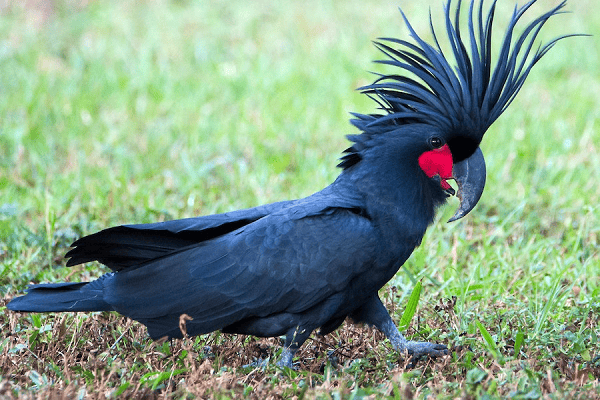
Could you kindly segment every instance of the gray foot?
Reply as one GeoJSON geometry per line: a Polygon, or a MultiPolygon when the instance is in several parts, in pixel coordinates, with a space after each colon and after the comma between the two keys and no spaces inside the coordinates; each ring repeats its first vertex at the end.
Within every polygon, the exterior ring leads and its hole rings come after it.
{"type": "Polygon", "coordinates": [[[444,345],[426,342],[407,341],[395,325],[385,308],[377,296],[373,296],[369,301],[364,304],[361,308],[355,311],[353,318],[357,321],[361,321],[374,326],[384,333],[391,343],[394,349],[401,353],[406,352],[411,356],[409,367],[413,367],[418,360],[426,356],[434,358],[443,356],[449,354],[448,348],[444,345]]]}
{"type": "Polygon", "coordinates": [[[270,357],[265,359],[260,358],[255,361],[248,364],[243,365],[242,368],[258,368],[265,369],[269,364],[270,357]]]}
{"type": "MultiPolygon", "coordinates": [[[[293,360],[294,353],[288,349],[284,348],[281,355],[280,359],[276,362],[275,366],[282,368],[286,367],[294,370],[298,369],[293,365],[292,359],[293,360]]],[[[242,368],[259,368],[264,369],[268,367],[270,358],[268,357],[264,359],[258,359],[253,362],[242,366],[242,368]]]]}
{"type": "Polygon", "coordinates": [[[428,357],[435,358],[444,356],[449,354],[449,350],[445,345],[427,342],[421,342],[409,341],[405,343],[405,349],[411,357],[408,366],[406,367],[413,368],[418,361],[424,357],[428,357]]]}
{"type": "Polygon", "coordinates": [[[449,350],[445,345],[428,342],[424,342],[408,341],[400,334],[395,326],[393,326],[393,331],[389,325],[388,328],[389,338],[394,349],[400,352],[407,352],[411,357],[408,367],[412,369],[421,358],[428,357],[435,358],[444,356],[449,354],[449,350]]]}
{"type": "Polygon", "coordinates": [[[423,342],[407,341],[405,347],[409,354],[414,358],[419,358],[425,356],[436,357],[440,357],[449,354],[449,351],[445,345],[427,342],[423,342]]]}
{"type": "Polygon", "coordinates": [[[277,361],[276,365],[279,367],[286,367],[292,369],[296,369],[293,365],[292,360],[293,362],[293,357],[295,352],[286,347],[284,347],[282,351],[280,359],[277,361]]]}
{"type": "MultiPolygon", "coordinates": [[[[283,348],[281,356],[275,365],[282,368],[285,367],[292,369],[298,369],[293,366],[293,360],[294,352],[287,348],[283,348]]],[[[264,369],[268,367],[270,361],[270,357],[265,358],[260,358],[255,361],[248,364],[242,366],[242,368],[259,368],[264,369]]]]}

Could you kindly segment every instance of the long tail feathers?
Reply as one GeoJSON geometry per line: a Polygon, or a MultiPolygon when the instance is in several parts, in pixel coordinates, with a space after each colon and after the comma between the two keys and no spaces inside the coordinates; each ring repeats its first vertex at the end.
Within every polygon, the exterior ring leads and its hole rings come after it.
{"type": "Polygon", "coordinates": [[[95,281],[89,283],[85,282],[71,283],[60,283],[33,285],[29,287],[25,296],[15,298],[7,304],[7,308],[13,311],[30,312],[48,312],[111,311],[113,310],[112,306],[103,300],[103,277],[95,281]]]}

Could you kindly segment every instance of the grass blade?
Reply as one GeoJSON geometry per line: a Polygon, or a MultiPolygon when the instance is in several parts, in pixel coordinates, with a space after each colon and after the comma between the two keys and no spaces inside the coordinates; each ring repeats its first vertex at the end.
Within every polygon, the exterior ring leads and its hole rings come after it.
{"type": "Polygon", "coordinates": [[[534,330],[534,337],[538,336],[544,324],[548,320],[548,315],[552,307],[554,307],[558,295],[560,283],[563,277],[563,273],[556,274],[556,279],[546,302],[540,314],[538,315],[534,330]]]}
{"type": "Polygon", "coordinates": [[[521,331],[519,331],[516,336],[514,347],[514,356],[515,358],[518,357],[524,341],[524,333],[521,331]]]}
{"type": "Polygon", "coordinates": [[[418,281],[415,286],[409,298],[408,303],[402,315],[399,327],[399,331],[403,331],[407,329],[414,315],[415,315],[421,292],[422,286],[421,281],[418,281]]]}
{"type": "Polygon", "coordinates": [[[475,322],[479,330],[487,345],[488,350],[493,354],[494,358],[498,359],[500,354],[497,349],[496,343],[495,342],[492,337],[484,326],[478,321],[480,320],[476,320],[475,322]]]}

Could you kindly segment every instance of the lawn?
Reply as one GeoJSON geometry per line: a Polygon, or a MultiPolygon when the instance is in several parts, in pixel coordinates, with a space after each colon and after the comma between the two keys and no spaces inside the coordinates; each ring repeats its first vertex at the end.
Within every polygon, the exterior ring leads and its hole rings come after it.
{"type": "MultiPolygon", "coordinates": [[[[423,285],[417,313],[406,333],[409,338],[447,344],[453,354],[441,360],[421,361],[411,370],[378,331],[348,323],[328,337],[312,336],[298,355],[299,370],[242,367],[257,357],[277,357],[280,341],[217,333],[160,344],[150,341],[143,326],[112,313],[33,315],[8,312],[4,305],[30,283],[89,280],[107,271],[96,263],[65,269],[64,254],[76,238],[118,224],[151,222],[216,213],[310,195],[332,182],[338,174],[337,159],[348,145],[344,135],[356,132],[348,122],[350,112],[372,113],[377,105],[354,89],[375,79],[369,71],[391,71],[370,61],[381,57],[371,41],[379,37],[409,37],[397,8],[398,4],[426,39],[429,7],[442,37],[442,0],[408,1],[211,1],[8,1],[0,7],[0,286],[3,299],[0,305],[0,396],[30,398],[66,397],[227,398],[231,397],[356,399],[361,398],[556,398],[600,398],[600,88],[599,49],[600,24],[594,0],[573,1],[566,7],[573,12],[553,18],[541,33],[545,41],[566,33],[587,33],[595,36],[565,39],[538,64],[512,106],[488,131],[481,146],[487,162],[488,179],[481,203],[464,219],[447,224],[459,202],[452,198],[403,268],[381,292],[397,323],[417,282],[423,285]]],[[[514,6],[513,0],[499,0],[496,33],[501,32],[514,6]]],[[[530,19],[559,2],[542,0],[531,10],[530,19]]]]}

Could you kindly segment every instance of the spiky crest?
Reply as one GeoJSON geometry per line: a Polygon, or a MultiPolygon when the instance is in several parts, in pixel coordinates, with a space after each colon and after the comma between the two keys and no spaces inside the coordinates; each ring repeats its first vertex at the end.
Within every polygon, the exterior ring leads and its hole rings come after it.
{"type": "Polygon", "coordinates": [[[493,1],[485,19],[481,0],[475,17],[475,0],[471,0],[468,17],[468,44],[461,37],[460,22],[462,0],[458,0],[453,23],[451,13],[451,0],[445,6],[445,25],[449,43],[456,66],[450,65],[439,44],[430,13],[430,24],[434,45],[429,44],[420,38],[402,11],[403,18],[415,43],[393,38],[380,38],[375,44],[388,58],[375,62],[400,68],[399,73],[387,75],[377,74],[379,78],[372,84],[358,89],[377,102],[385,114],[353,114],[352,123],[363,133],[347,136],[354,144],[346,150],[338,166],[345,169],[361,160],[360,152],[367,147],[372,135],[386,132],[400,125],[415,123],[423,123],[435,126],[446,132],[459,132],[476,147],[480,142],[486,130],[504,111],[514,99],[534,65],[560,40],[573,35],[561,36],[532,51],[537,36],[544,24],[553,16],[562,13],[566,0],[528,24],[520,35],[513,40],[515,26],[524,14],[537,0],[532,0],[520,8],[516,7],[504,35],[495,64],[492,70],[492,28],[497,0],[493,1]]]}

